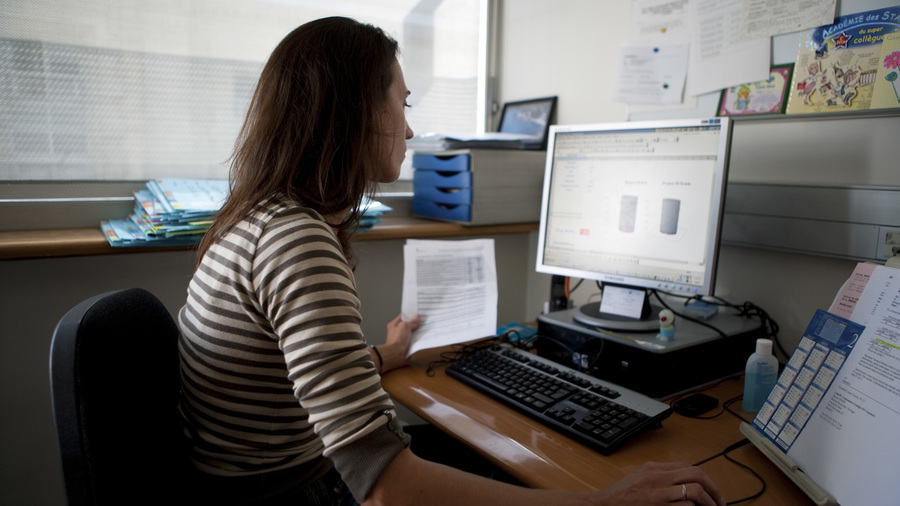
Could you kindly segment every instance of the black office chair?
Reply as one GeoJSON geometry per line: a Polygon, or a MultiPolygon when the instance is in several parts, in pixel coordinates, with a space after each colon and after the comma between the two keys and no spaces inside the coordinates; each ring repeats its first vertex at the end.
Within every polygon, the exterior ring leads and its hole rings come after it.
{"type": "Polygon", "coordinates": [[[177,409],[180,385],[177,347],[178,329],[172,317],[160,301],[146,290],[136,288],[101,294],[81,302],[64,315],[54,331],[50,354],[51,393],[67,497],[70,505],[131,504],[170,504],[182,502],[178,493],[185,469],[177,409]]]}

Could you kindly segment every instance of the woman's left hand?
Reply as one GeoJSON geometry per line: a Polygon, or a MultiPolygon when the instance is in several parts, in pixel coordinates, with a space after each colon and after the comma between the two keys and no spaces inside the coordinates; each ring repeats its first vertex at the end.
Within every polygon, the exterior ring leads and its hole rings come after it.
{"type": "Polygon", "coordinates": [[[420,326],[420,319],[417,314],[407,321],[403,320],[402,315],[399,315],[387,324],[386,344],[377,345],[378,351],[381,356],[382,362],[382,366],[380,371],[382,374],[392,369],[406,365],[407,354],[411,343],[412,333],[420,326]]]}

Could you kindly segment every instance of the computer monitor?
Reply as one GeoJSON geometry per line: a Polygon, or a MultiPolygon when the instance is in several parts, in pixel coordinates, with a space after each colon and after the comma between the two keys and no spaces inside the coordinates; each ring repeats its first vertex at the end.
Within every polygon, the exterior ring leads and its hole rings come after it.
{"type": "Polygon", "coordinates": [[[572,317],[583,324],[601,328],[637,331],[659,330],[658,309],[649,306],[648,288],[685,295],[713,295],[732,126],[728,118],[652,121],[580,125],[555,125],[550,128],[543,188],[536,268],[537,272],[599,281],[603,288],[601,300],[581,306],[572,317]]]}
{"type": "Polygon", "coordinates": [[[547,144],[547,138],[549,127],[552,121],[557,99],[556,95],[548,97],[504,103],[497,132],[503,133],[529,135],[534,137],[534,141],[527,143],[526,147],[530,149],[545,149],[547,144]]]}

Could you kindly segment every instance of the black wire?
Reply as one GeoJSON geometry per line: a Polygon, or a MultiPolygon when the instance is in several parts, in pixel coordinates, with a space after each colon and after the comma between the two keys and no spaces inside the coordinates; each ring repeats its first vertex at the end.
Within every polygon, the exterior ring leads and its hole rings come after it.
{"type": "Polygon", "coordinates": [[[730,505],[737,504],[753,500],[761,496],[766,491],[767,487],[766,481],[762,477],[762,476],[749,466],[736,460],[726,453],[723,453],[723,457],[729,461],[745,469],[756,477],[761,485],[761,489],[753,495],[733,501],[728,502],[725,504],[730,505]]]}
{"type": "Polygon", "coordinates": [[[715,459],[728,453],[744,446],[750,442],[747,438],[741,440],[731,445],[730,445],[720,452],[699,461],[693,464],[695,466],[699,466],[715,459]]]}
{"type": "MultiPolygon", "coordinates": [[[[722,330],[704,321],[684,314],[674,310],[663,300],[658,291],[654,289],[650,289],[649,292],[654,295],[663,307],[673,312],[676,316],[696,323],[709,328],[715,331],[722,337],[729,337],[722,330]]],[[[679,296],[679,295],[666,292],[662,292],[672,296],[679,296]]]]}
{"type": "MultiPolygon", "coordinates": [[[[687,415],[680,413],[683,417],[706,420],[716,418],[727,412],[737,417],[743,421],[748,421],[740,415],[730,409],[730,406],[736,402],[742,400],[743,395],[739,395],[723,402],[718,412],[710,415],[701,414],[694,416],[687,415]]],[[[721,379],[717,382],[704,387],[692,390],[669,399],[668,404],[674,407],[675,403],[691,395],[713,389],[717,387],[726,381],[731,380],[737,380],[739,377],[729,377],[721,379]]]]}
{"type": "Polygon", "coordinates": [[[573,293],[582,283],[584,281],[583,279],[579,279],[577,283],[572,287],[569,288],[569,294],[573,293]]]}
{"type": "Polygon", "coordinates": [[[440,359],[429,362],[425,372],[427,376],[432,377],[435,375],[437,367],[442,364],[452,364],[477,352],[494,346],[498,340],[506,339],[508,332],[500,336],[493,336],[474,342],[460,345],[456,345],[453,349],[444,351],[440,353],[440,359]]]}
{"type": "Polygon", "coordinates": [[[737,504],[753,500],[761,496],[766,491],[767,487],[766,482],[760,474],[746,464],[739,462],[727,454],[746,445],[751,441],[745,438],[729,446],[719,453],[695,463],[694,466],[699,466],[721,456],[727,460],[743,468],[753,475],[761,484],[761,489],[752,495],[737,500],[726,502],[727,505],[737,504]]]}
{"type": "Polygon", "coordinates": [[[780,327],[774,319],[773,319],[761,308],[748,301],[740,305],[733,304],[717,296],[711,296],[720,305],[732,308],[738,311],[742,316],[759,318],[766,329],[766,334],[775,344],[777,348],[787,360],[791,356],[781,344],[778,333],[779,333],[780,327]]]}
{"type": "Polygon", "coordinates": [[[688,299],[685,303],[686,306],[693,302],[702,302],[736,310],[740,316],[748,318],[754,317],[759,319],[764,329],[766,336],[774,342],[777,348],[787,360],[790,356],[782,345],[778,334],[780,329],[779,325],[761,308],[752,303],[747,301],[739,305],[731,303],[720,297],[714,296],[710,296],[711,300],[705,300],[702,296],[696,295],[691,296],[680,294],[661,291],[650,289],[649,292],[653,294],[660,303],[667,309],[671,310],[678,316],[708,327],[714,330],[724,337],[726,336],[722,331],[711,325],[701,320],[686,316],[671,309],[661,297],[660,293],[673,297],[688,299]]]}
{"type": "Polygon", "coordinates": [[[752,423],[752,419],[748,420],[738,413],[730,409],[730,406],[736,402],[743,400],[743,395],[739,395],[723,403],[725,410],[742,421],[749,423],[752,423]]]}
{"type": "Polygon", "coordinates": [[[593,353],[587,353],[582,350],[591,340],[581,343],[577,348],[573,348],[563,341],[553,337],[539,334],[535,334],[530,342],[525,342],[521,339],[511,339],[513,334],[518,335],[518,330],[510,329],[502,334],[489,337],[473,342],[455,346],[453,349],[442,351],[439,359],[429,362],[426,368],[426,376],[434,377],[437,367],[443,364],[451,364],[478,352],[496,345],[498,342],[507,343],[517,348],[528,350],[534,346],[537,340],[543,339],[552,342],[556,345],[567,350],[570,355],[581,353],[591,356],[591,360],[586,369],[579,364],[574,368],[582,372],[589,370],[598,362],[602,353],[605,343],[600,339],[600,350],[593,353]]]}

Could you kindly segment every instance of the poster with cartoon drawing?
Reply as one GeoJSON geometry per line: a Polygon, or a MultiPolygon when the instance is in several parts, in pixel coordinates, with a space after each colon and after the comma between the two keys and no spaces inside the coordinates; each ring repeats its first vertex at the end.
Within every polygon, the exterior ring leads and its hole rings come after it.
{"type": "Polygon", "coordinates": [[[801,34],[800,46],[795,64],[787,110],[787,114],[796,114],[869,109],[872,104],[875,86],[881,64],[882,48],[884,37],[897,33],[900,28],[900,7],[889,7],[836,18],[833,24],[809,30],[801,34]]]}

